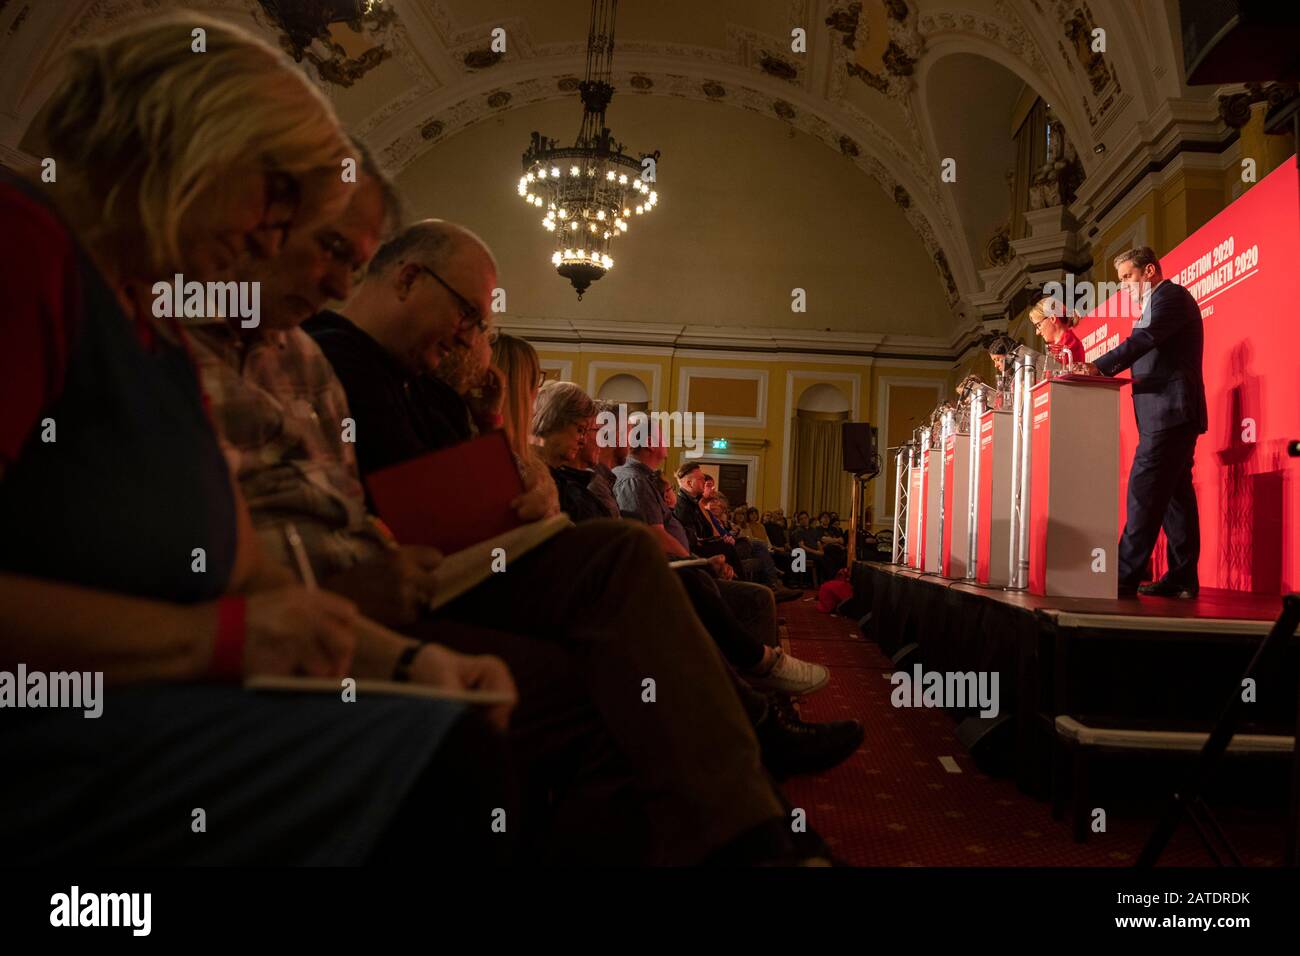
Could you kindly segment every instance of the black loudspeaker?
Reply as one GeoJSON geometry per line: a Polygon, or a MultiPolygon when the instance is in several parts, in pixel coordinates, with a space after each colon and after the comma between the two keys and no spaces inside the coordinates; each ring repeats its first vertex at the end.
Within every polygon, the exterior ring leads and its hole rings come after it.
{"type": "Polygon", "coordinates": [[[1267,81],[1293,82],[1300,78],[1300,6],[1291,0],[1180,0],[1180,15],[1186,82],[1190,85],[1267,81]]]}
{"type": "Polygon", "coordinates": [[[879,465],[877,450],[877,428],[869,424],[844,422],[842,426],[842,446],[843,470],[855,474],[878,471],[879,465]]]}

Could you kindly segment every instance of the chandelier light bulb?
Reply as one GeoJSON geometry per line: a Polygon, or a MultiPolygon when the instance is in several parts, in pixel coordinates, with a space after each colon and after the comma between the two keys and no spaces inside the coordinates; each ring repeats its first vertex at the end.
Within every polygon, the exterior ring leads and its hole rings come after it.
{"type": "Polygon", "coordinates": [[[579,167],[575,166],[570,167],[570,176],[575,177],[579,176],[580,172],[579,167]]]}

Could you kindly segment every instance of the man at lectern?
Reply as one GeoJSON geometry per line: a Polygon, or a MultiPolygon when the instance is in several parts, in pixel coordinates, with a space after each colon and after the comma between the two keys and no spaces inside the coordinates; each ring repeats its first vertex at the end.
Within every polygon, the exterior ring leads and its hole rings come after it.
{"type": "Polygon", "coordinates": [[[1134,410],[1140,438],[1129,475],[1126,522],[1119,552],[1119,583],[1121,596],[1146,595],[1192,598],[1198,594],[1199,518],[1192,476],[1196,441],[1207,429],[1207,412],[1202,370],[1204,332],[1201,311],[1193,296],[1183,287],[1163,277],[1158,259],[1150,247],[1138,247],[1115,257],[1118,278],[1141,313],[1128,339],[1090,365],[1088,370],[1109,376],[1131,368],[1134,410]],[[1167,537],[1168,571],[1159,581],[1140,585],[1162,525],[1167,537]]]}

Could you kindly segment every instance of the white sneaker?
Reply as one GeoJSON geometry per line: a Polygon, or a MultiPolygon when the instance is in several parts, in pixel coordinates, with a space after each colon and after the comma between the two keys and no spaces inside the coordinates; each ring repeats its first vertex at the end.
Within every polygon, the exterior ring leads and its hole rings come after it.
{"type": "Polygon", "coordinates": [[[775,648],[775,662],[765,674],[747,676],[747,681],[754,689],[775,691],[791,696],[801,696],[813,693],[826,685],[829,680],[829,670],[824,666],[803,661],[786,654],[779,648],[775,648]]]}

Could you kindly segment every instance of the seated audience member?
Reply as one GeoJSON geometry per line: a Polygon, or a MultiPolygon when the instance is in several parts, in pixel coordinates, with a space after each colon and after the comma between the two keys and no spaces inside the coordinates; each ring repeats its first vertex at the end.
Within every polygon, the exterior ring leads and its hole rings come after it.
{"type": "Polygon", "coordinates": [[[58,182],[33,186],[0,172],[0,271],[6,291],[0,381],[0,667],[101,672],[109,687],[94,721],[66,708],[6,712],[0,757],[23,777],[0,798],[0,832],[9,862],[124,864],[332,864],[499,859],[512,842],[480,825],[495,806],[514,806],[500,738],[459,703],[372,694],[342,709],[333,695],[250,693],[239,685],[247,677],[391,678],[397,665],[415,683],[512,689],[501,662],[379,637],[347,599],[303,588],[261,554],[209,421],[179,322],[157,315],[156,280],[169,292],[174,274],[199,282],[230,282],[245,260],[274,261],[285,237],[338,209],[348,198],[337,171],[349,151],[327,101],[282,54],[234,27],[187,12],[73,50],[65,77],[43,113],[42,144],[58,162],[58,182]],[[190,828],[193,807],[204,807],[214,831],[196,838],[190,828]],[[207,31],[204,56],[190,52],[196,24],[207,31]],[[59,425],[58,441],[41,441],[42,420],[59,425]]]}
{"type": "MultiPolygon", "coordinates": [[[[678,571],[697,611],[724,653],[745,679],[735,684],[761,742],[765,764],[778,777],[821,770],[837,765],[860,746],[864,731],[857,720],[812,724],[800,720],[787,695],[808,694],[824,685],[830,677],[824,666],[805,663],[783,653],[778,646],[761,647],[735,619],[725,597],[763,596],[772,611],[771,596],[763,587],[727,579],[730,570],[719,555],[708,569],[684,568],[678,571]],[[750,688],[769,690],[765,700],[750,688]],[[716,582],[708,572],[722,574],[716,582]]],[[[668,558],[693,557],[689,547],[690,537],[673,513],[675,493],[657,470],[666,456],[666,449],[652,439],[647,447],[630,448],[625,464],[616,469],[615,491],[623,513],[646,523],[660,540],[668,558]]]]}
{"type": "Polygon", "coordinates": [[[822,580],[830,579],[825,572],[826,553],[822,547],[822,539],[824,531],[820,525],[811,523],[809,512],[801,510],[794,515],[794,525],[791,530],[789,538],[791,549],[801,549],[811,565],[815,567],[822,580]]]}
{"type": "Polygon", "coordinates": [[[847,566],[847,545],[843,530],[838,527],[838,518],[833,512],[824,512],[817,517],[822,533],[820,544],[823,551],[822,571],[824,580],[833,579],[839,570],[847,566]]]}
{"type": "Polygon", "coordinates": [[[763,523],[771,546],[775,550],[788,551],[790,547],[789,534],[784,516],[778,511],[774,511],[769,519],[763,523]]]}
{"type": "Polygon", "coordinates": [[[610,517],[609,511],[590,488],[592,474],[581,467],[583,450],[589,441],[595,442],[595,404],[579,386],[570,382],[548,381],[541,387],[532,413],[531,430],[542,460],[550,470],[558,490],[561,509],[576,522],[610,517]]]}
{"type": "Polygon", "coordinates": [[[593,473],[588,488],[598,499],[611,517],[617,518],[621,515],[613,492],[614,478],[613,469],[624,462],[627,452],[616,444],[601,445],[602,423],[610,416],[618,416],[618,406],[612,402],[595,400],[596,418],[580,451],[581,464],[593,473]]]}
{"type": "Polygon", "coordinates": [[[510,434],[501,404],[502,388],[499,372],[493,364],[493,348],[490,329],[476,326],[468,331],[468,344],[451,350],[439,362],[432,375],[420,375],[415,382],[428,402],[436,409],[446,408],[449,424],[463,441],[484,432],[501,429],[510,434]]]}
{"type": "Polygon", "coordinates": [[[722,555],[735,574],[743,574],[739,555],[735,552],[734,543],[718,536],[716,530],[704,514],[702,504],[705,473],[697,461],[686,460],[676,469],[677,495],[676,516],[692,536],[692,550],[705,556],[722,555]]]}
{"type": "MultiPolygon", "coordinates": [[[[806,859],[825,850],[791,838],[782,801],[763,774],[758,743],[715,647],[650,535],[631,523],[598,519],[564,531],[509,564],[509,572],[496,575],[432,615],[422,626],[432,638],[446,622],[493,628],[558,646],[570,652],[604,724],[628,762],[653,830],[653,860],[667,862],[806,859]],[[649,720],[638,690],[645,675],[654,675],[661,705],[649,720]]],[[[405,383],[434,369],[450,349],[470,346],[469,330],[486,325],[497,272],[490,252],[474,234],[450,223],[430,219],[407,228],[379,249],[344,314],[324,312],[305,325],[334,366],[356,424],[357,458],[362,473],[455,443],[437,423],[456,409],[413,407],[405,383]]],[[[523,521],[547,514],[544,486],[555,496],[550,480],[525,492],[513,505],[523,521]]],[[[442,397],[448,405],[464,404],[455,394],[442,397]]]]}
{"type": "Polygon", "coordinates": [[[797,600],[801,595],[800,591],[786,587],[766,541],[752,538],[730,524],[727,499],[717,491],[712,475],[704,474],[701,504],[705,515],[724,540],[734,544],[751,579],[765,582],[774,592],[778,602],[797,600]]]}
{"type": "MultiPolygon", "coordinates": [[[[761,586],[730,580],[715,581],[699,569],[689,569],[683,577],[690,594],[697,589],[716,591],[733,615],[745,623],[746,640],[723,646],[724,654],[756,686],[769,687],[793,694],[806,694],[825,685],[829,674],[824,667],[800,661],[780,651],[774,603],[770,592],[761,586]]],[[[652,435],[644,447],[632,447],[623,465],[615,469],[615,495],[622,513],[634,516],[652,530],[668,557],[682,559],[693,555],[666,531],[664,497],[658,486],[659,469],[666,459],[667,449],[652,435]]],[[[714,632],[715,639],[730,635],[733,631],[729,628],[722,633],[714,632]]]]}
{"type": "Polygon", "coordinates": [[[703,504],[707,481],[712,479],[701,468],[697,461],[685,461],[677,470],[675,474],[678,485],[676,515],[692,537],[693,545],[692,550],[699,554],[710,557],[721,555],[735,574],[743,580],[757,572],[757,561],[742,554],[737,547],[736,539],[731,536],[719,536],[703,504]]]}
{"type": "Polygon", "coordinates": [[[743,533],[755,539],[763,542],[771,546],[770,539],[764,524],[760,519],[760,514],[758,509],[753,506],[743,510],[743,516],[740,521],[743,533]]]}
{"type": "MultiPolygon", "coordinates": [[[[559,489],[531,438],[531,415],[538,391],[544,379],[535,350],[524,340],[504,334],[497,334],[488,353],[488,366],[480,371],[485,381],[492,382],[493,390],[488,393],[502,408],[502,427],[518,462],[525,487],[545,489],[554,505],[555,513],[562,509],[558,495],[559,489]]],[[[467,401],[475,400],[471,394],[465,396],[467,401]]]]}
{"type": "MultiPolygon", "coordinates": [[[[326,359],[297,323],[333,298],[347,298],[351,273],[369,259],[397,208],[390,191],[363,151],[360,177],[345,213],[318,229],[292,232],[274,269],[250,270],[250,278],[263,284],[265,306],[258,329],[241,330],[237,319],[219,320],[193,328],[194,351],[233,470],[250,500],[256,526],[283,561],[291,560],[282,545],[286,523],[295,525],[324,587],[352,598],[394,627],[413,627],[436,584],[433,576],[441,557],[429,548],[393,546],[365,510],[349,442],[340,440],[341,430],[322,425],[348,418],[346,398],[326,359]]],[[[521,700],[510,725],[511,745],[529,792],[548,795],[546,801],[530,800],[514,820],[523,853],[551,860],[581,858],[597,827],[605,840],[611,831],[594,811],[606,804],[623,769],[602,755],[615,749],[581,682],[565,675],[576,670],[568,655],[521,636],[443,623],[436,636],[444,642],[511,659],[519,681],[521,700]]]]}
{"type": "MultiPolygon", "coordinates": [[[[765,765],[777,778],[823,770],[839,763],[861,744],[862,728],[855,720],[810,725],[802,721],[785,696],[809,693],[827,682],[829,674],[823,667],[804,665],[783,655],[778,647],[764,646],[734,617],[709,573],[698,567],[677,569],[695,610],[730,664],[745,678],[734,683],[759,738],[765,765]],[[757,691],[774,692],[767,697],[757,691]]],[[[532,416],[534,438],[540,442],[542,456],[555,475],[564,509],[576,522],[605,516],[598,500],[588,491],[585,473],[573,467],[587,443],[595,441],[594,404],[582,389],[573,383],[551,381],[541,387],[532,416]]],[[[687,547],[686,535],[671,513],[671,490],[663,503],[664,527],[683,547],[687,547]],[[676,523],[676,533],[668,526],[676,523]]],[[[653,475],[661,497],[667,485],[657,471],[653,475]]]]}

